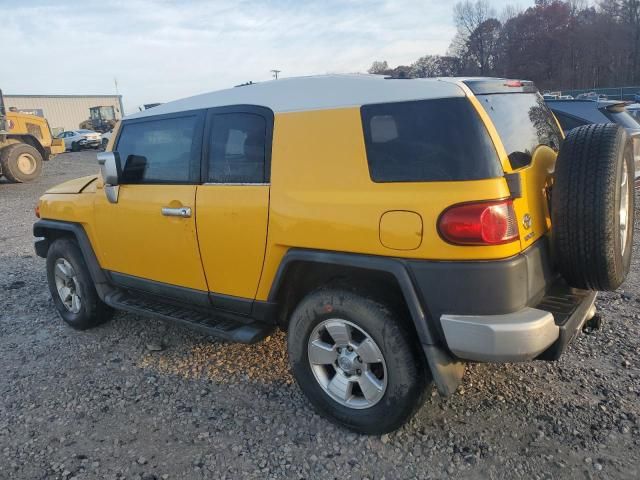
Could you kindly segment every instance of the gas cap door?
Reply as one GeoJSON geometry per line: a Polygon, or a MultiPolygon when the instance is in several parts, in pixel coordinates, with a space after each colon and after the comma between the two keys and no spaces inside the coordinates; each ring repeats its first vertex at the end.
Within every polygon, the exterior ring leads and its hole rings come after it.
{"type": "Polygon", "coordinates": [[[423,233],[423,223],[422,218],[417,212],[402,210],[386,211],[380,218],[379,229],[379,237],[381,244],[387,248],[397,250],[415,250],[421,245],[423,233]]]}

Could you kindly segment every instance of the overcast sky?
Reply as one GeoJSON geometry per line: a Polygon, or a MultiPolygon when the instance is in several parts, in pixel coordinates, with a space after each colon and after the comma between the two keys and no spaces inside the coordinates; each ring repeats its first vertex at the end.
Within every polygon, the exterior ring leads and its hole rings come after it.
{"type": "MultiPolygon", "coordinates": [[[[390,65],[407,64],[426,54],[444,54],[455,32],[452,16],[454,1],[442,0],[263,0],[225,1],[211,0],[175,1],[130,0],[126,1],[24,0],[0,0],[0,43],[3,47],[0,63],[0,86],[7,94],[115,94],[114,77],[118,82],[119,93],[124,96],[125,110],[131,114],[142,103],[161,102],[227,87],[247,81],[263,81],[271,78],[270,69],[281,69],[283,76],[366,71],[373,60],[387,60],[390,65]]],[[[507,4],[530,5],[532,0],[492,0],[498,12],[507,4]]]]}

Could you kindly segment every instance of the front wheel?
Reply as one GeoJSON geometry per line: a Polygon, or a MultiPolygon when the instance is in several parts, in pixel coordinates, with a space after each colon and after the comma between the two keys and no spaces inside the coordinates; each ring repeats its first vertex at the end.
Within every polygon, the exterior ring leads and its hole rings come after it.
{"type": "Polygon", "coordinates": [[[366,434],[382,434],[395,430],[407,421],[424,402],[427,380],[424,357],[420,352],[418,343],[398,314],[382,303],[342,289],[323,289],[312,293],[302,300],[292,315],[288,332],[288,352],[293,373],[302,391],[321,414],[344,427],[366,434]]]}
{"type": "Polygon", "coordinates": [[[75,241],[67,238],[61,238],[54,241],[49,248],[46,261],[47,267],[47,276],[50,292],[57,310],[62,319],[73,328],[83,330],[99,325],[111,318],[113,311],[109,306],[102,302],[98,296],[81,252],[75,241]]]}

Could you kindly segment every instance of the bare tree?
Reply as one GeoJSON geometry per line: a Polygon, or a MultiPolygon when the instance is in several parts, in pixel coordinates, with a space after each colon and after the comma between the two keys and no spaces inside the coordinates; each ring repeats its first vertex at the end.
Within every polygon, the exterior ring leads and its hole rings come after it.
{"type": "Polygon", "coordinates": [[[463,40],[465,45],[460,52],[469,65],[477,67],[477,72],[470,72],[485,75],[491,71],[492,63],[492,57],[495,53],[495,47],[500,23],[495,18],[495,11],[486,0],[477,0],[473,2],[469,0],[464,0],[454,5],[454,21],[456,25],[458,34],[458,41],[463,40]]]}
{"type": "Polygon", "coordinates": [[[410,73],[412,77],[416,78],[437,77],[449,77],[459,75],[461,72],[461,67],[460,58],[453,56],[427,55],[418,59],[411,67],[410,73]]]}
{"type": "Polygon", "coordinates": [[[368,70],[368,73],[373,74],[388,74],[391,70],[388,65],[387,61],[374,61],[371,66],[368,70]]]}
{"type": "Polygon", "coordinates": [[[418,59],[415,63],[411,65],[411,76],[418,78],[432,77],[436,77],[441,75],[440,64],[440,57],[436,55],[427,55],[418,59]]]}
{"type": "Polygon", "coordinates": [[[454,7],[454,21],[458,30],[463,36],[468,37],[484,22],[491,18],[495,18],[495,10],[492,8],[487,0],[477,0],[473,2],[470,0],[465,0],[457,3],[454,7]]]}
{"type": "Polygon", "coordinates": [[[522,13],[522,9],[518,5],[510,4],[504,7],[500,15],[499,21],[503,24],[509,20],[516,17],[522,13]]]}
{"type": "Polygon", "coordinates": [[[592,0],[536,0],[535,5],[523,10],[513,7],[504,9],[499,20],[486,0],[473,1],[467,0],[457,3],[454,9],[457,31],[445,56],[427,55],[418,59],[410,66],[389,67],[386,62],[375,62],[369,70],[397,77],[419,77],[469,75],[494,75],[532,80],[542,89],[590,88],[626,85],[640,85],[640,0],[600,0],[596,3],[592,0]]]}

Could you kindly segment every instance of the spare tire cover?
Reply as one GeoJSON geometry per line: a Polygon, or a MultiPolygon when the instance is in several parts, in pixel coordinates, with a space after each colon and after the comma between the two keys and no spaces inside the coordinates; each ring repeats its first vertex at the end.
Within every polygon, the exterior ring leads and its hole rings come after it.
{"type": "Polygon", "coordinates": [[[633,239],[634,211],[634,168],[632,146],[628,135],[623,128],[615,124],[593,124],[579,127],[570,131],[561,146],[556,164],[551,202],[552,240],[554,255],[558,269],[569,285],[577,288],[596,290],[615,290],[624,280],[630,268],[633,239]]]}

